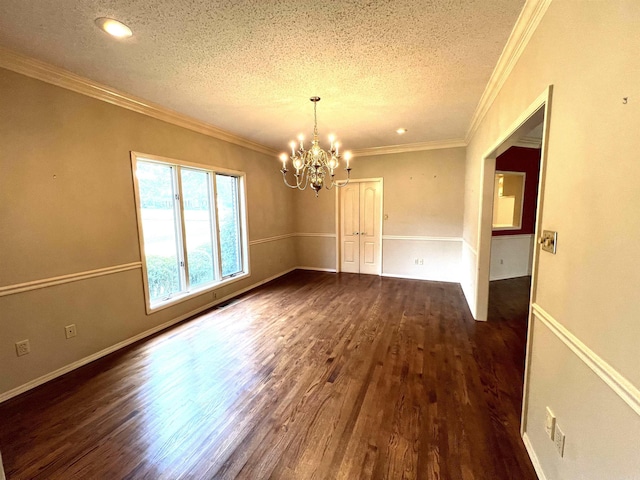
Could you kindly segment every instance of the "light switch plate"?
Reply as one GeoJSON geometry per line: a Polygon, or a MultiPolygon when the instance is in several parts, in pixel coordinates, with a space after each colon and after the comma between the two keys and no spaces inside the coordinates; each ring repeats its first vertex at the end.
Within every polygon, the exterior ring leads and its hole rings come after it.
{"type": "Polygon", "coordinates": [[[539,240],[542,250],[555,254],[557,246],[557,232],[555,231],[544,230],[539,240]]]}
{"type": "Polygon", "coordinates": [[[557,423],[556,423],[555,427],[554,438],[555,445],[560,457],[563,457],[564,453],[565,439],[565,435],[560,428],[557,423]]]}
{"type": "Polygon", "coordinates": [[[556,418],[552,411],[547,406],[546,410],[545,429],[545,431],[551,440],[554,440],[554,434],[556,418]]]}

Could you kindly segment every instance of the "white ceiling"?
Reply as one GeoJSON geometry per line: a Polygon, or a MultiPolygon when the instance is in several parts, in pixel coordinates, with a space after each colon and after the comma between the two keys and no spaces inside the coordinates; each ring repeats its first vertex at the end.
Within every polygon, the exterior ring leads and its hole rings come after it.
{"type": "Polygon", "coordinates": [[[479,100],[525,0],[354,0],[350,1],[278,0],[239,0],[231,2],[204,0],[75,0],[1,0],[0,5],[0,46],[42,60],[273,148],[285,150],[288,142],[301,132],[309,137],[313,126],[313,104],[307,99],[315,94],[323,98],[318,105],[320,140],[335,132],[345,147],[354,149],[464,138],[479,100]],[[125,41],[116,41],[96,28],[93,19],[103,16],[115,18],[131,27],[135,36],[125,41]],[[401,126],[409,129],[402,137],[394,131],[401,126]]]}

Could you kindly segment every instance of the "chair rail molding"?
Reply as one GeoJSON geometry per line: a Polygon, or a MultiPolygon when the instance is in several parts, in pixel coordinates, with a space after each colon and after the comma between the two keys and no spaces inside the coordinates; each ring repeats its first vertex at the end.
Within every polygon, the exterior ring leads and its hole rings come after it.
{"type": "Polygon", "coordinates": [[[460,237],[449,237],[427,236],[413,236],[391,235],[383,235],[382,238],[384,240],[394,240],[417,241],[421,241],[444,242],[461,242],[464,240],[460,237]]]}
{"type": "Polygon", "coordinates": [[[592,370],[626,403],[640,416],[640,390],[636,387],[613,367],[605,361],[541,307],[536,302],[532,306],[533,315],[538,319],[592,370]]]}
{"type": "Polygon", "coordinates": [[[127,271],[142,268],[142,263],[138,261],[126,264],[117,265],[98,269],[80,272],[59,276],[36,280],[28,282],[0,287],[0,297],[24,292],[78,281],[127,271]]]}

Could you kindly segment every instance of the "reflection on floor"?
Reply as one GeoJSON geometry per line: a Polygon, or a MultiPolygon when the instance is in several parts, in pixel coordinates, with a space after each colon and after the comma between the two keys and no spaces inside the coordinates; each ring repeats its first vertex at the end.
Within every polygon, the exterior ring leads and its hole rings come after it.
{"type": "Polygon", "coordinates": [[[520,279],[491,283],[491,320],[479,324],[471,318],[459,285],[361,275],[296,271],[249,293],[223,309],[215,309],[167,331],[90,364],[1,405],[0,446],[9,478],[121,478],[366,479],[370,478],[481,479],[536,479],[519,434],[526,318],[520,305],[526,283],[520,279]]]}

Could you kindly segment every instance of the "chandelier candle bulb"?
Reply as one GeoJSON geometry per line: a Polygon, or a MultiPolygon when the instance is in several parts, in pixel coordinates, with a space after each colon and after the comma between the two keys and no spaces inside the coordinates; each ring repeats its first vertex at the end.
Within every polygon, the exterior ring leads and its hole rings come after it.
{"type": "Polygon", "coordinates": [[[347,151],[346,153],[345,151],[344,157],[346,161],[346,169],[349,170],[349,162],[352,156],[351,152],[347,151]]]}
{"type": "Polygon", "coordinates": [[[304,190],[310,185],[317,197],[323,186],[327,189],[344,186],[349,182],[351,169],[349,167],[350,152],[345,152],[347,178],[343,183],[337,184],[334,179],[334,171],[339,165],[339,143],[335,141],[335,137],[332,133],[329,137],[330,147],[328,152],[322,149],[318,140],[317,117],[317,103],[321,99],[316,96],[309,98],[314,104],[314,125],[313,136],[310,148],[307,152],[304,148],[304,137],[301,133],[298,138],[300,144],[299,151],[295,150],[296,143],[292,141],[290,145],[292,152],[290,157],[295,171],[295,183],[291,185],[287,179],[286,159],[287,155],[283,153],[279,156],[283,164],[282,172],[285,185],[289,187],[304,190]],[[325,177],[330,177],[325,185],[325,177]]]}

